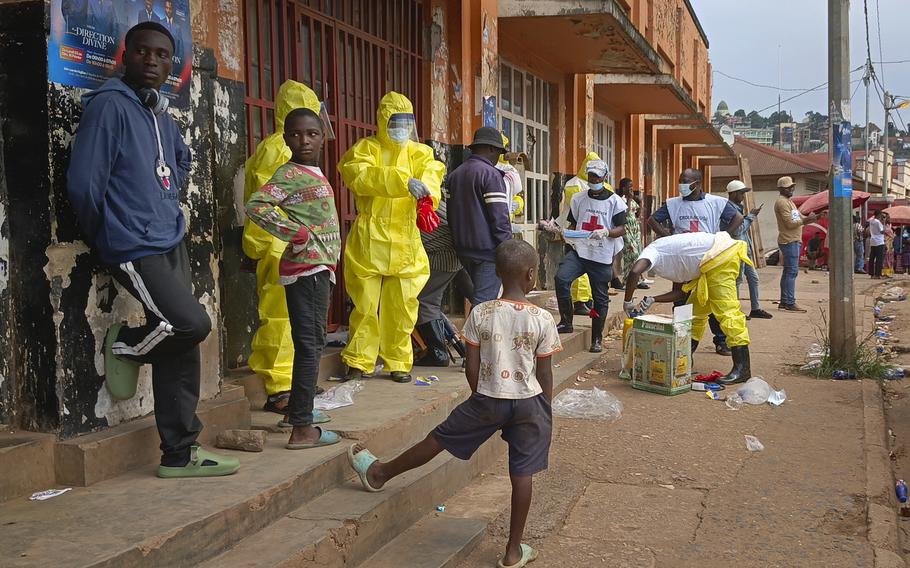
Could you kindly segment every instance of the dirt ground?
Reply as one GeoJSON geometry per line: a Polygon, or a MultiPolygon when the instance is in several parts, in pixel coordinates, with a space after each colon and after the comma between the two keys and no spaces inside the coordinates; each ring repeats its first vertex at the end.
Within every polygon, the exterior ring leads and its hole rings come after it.
{"type": "MultiPolygon", "coordinates": [[[[535,495],[524,540],[541,552],[535,566],[700,567],[874,567],[875,548],[869,536],[864,441],[863,382],[816,379],[795,373],[791,365],[803,363],[808,345],[817,341],[812,327],[821,321],[821,308],[827,308],[828,274],[820,272],[799,273],[798,300],[809,314],[780,313],[770,300],[776,299],[779,268],[762,269],[762,303],[775,319],[749,321],[753,374],[762,376],[777,389],[785,389],[788,399],[781,407],[749,406],[736,411],[695,391],[670,398],[633,389],[619,378],[620,341],[609,341],[598,371],[578,378],[576,389],[605,388],[625,404],[621,419],[611,423],[556,418],[549,470],[535,479],[535,495]],[[764,452],[748,452],[743,435],[754,435],[764,444],[764,452]]],[[[910,397],[906,397],[910,380],[888,384],[892,426],[899,442],[896,464],[910,480],[910,451],[899,443],[910,438],[910,397]]],[[[494,521],[483,542],[459,567],[494,566],[508,535],[507,511],[494,521]]],[[[695,359],[696,372],[728,371],[731,360],[714,354],[706,337],[695,359]]],[[[910,325],[909,301],[900,303],[900,326],[910,325]]],[[[501,480],[508,467],[504,459],[486,475],[501,480]]],[[[910,346],[907,327],[894,328],[910,346]]],[[[857,295],[872,283],[857,281],[857,295]]]]}
{"type": "MultiPolygon", "coordinates": [[[[900,381],[889,381],[885,383],[885,409],[889,432],[890,452],[895,478],[910,481],[910,389],[910,377],[900,381]]],[[[895,320],[890,325],[889,331],[897,342],[894,346],[897,356],[894,360],[895,364],[910,369],[910,344],[910,301],[885,304],[881,314],[895,316],[895,320]]],[[[902,520],[899,524],[904,559],[910,559],[910,519],[902,520]]],[[[893,284],[902,286],[910,295],[910,279],[903,278],[896,282],[880,285],[875,288],[879,293],[893,284]]]]}

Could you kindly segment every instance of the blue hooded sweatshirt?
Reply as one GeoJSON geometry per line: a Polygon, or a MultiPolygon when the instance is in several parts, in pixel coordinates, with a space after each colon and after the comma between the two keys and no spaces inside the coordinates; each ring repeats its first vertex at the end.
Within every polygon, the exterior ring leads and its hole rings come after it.
{"type": "Polygon", "coordinates": [[[115,265],[170,251],[182,241],[185,231],[185,220],[179,205],[179,191],[187,183],[191,162],[191,155],[173,119],[167,113],[157,116],[165,162],[170,169],[170,177],[166,182],[156,174],[158,151],[154,122],[156,118],[140,101],[132,89],[117,77],[107,81],[102,87],[83,96],[84,113],[76,134],[71,155],[67,185],[70,200],[86,238],[96,249],[103,263],[115,265]]]}

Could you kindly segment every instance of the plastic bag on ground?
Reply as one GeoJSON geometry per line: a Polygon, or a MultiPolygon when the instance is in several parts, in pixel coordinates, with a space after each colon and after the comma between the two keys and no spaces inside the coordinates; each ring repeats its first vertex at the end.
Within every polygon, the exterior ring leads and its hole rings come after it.
{"type": "Polygon", "coordinates": [[[363,390],[364,386],[363,381],[350,381],[331,388],[322,394],[318,395],[314,398],[314,408],[321,410],[331,410],[355,404],[353,398],[355,394],[363,390]]]}
{"type": "Polygon", "coordinates": [[[759,452],[764,450],[763,444],[756,437],[749,435],[745,435],[745,440],[748,451],[753,452],[759,452]]]}
{"type": "Polygon", "coordinates": [[[828,355],[827,349],[822,348],[818,343],[813,343],[809,348],[807,352],[807,360],[820,359],[828,355]]]}
{"type": "Polygon", "coordinates": [[[617,420],[621,417],[623,406],[621,401],[606,391],[594,387],[593,390],[586,390],[568,389],[559,394],[553,401],[552,408],[554,415],[566,418],[577,418],[603,420],[610,422],[617,420]]]}
{"type": "Polygon", "coordinates": [[[740,399],[743,403],[753,405],[760,405],[767,402],[775,406],[781,405],[787,398],[785,390],[776,391],[761,377],[757,376],[751,378],[736,390],[734,396],[740,399]]]}
{"type": "Polygon", "coordinates": [[[744,403],[754,405],[760,405],[767,402],[772,390],[769,384],[760,377],[753,377],[736,390],[736,394],[741,397],[744,403]]]}

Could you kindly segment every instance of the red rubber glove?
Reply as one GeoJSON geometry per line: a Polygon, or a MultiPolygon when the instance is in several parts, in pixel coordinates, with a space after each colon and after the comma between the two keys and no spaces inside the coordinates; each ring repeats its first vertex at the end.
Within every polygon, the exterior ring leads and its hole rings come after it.
{"type": "Polygon", "coordinates": [[[433,209],[432,197],[426,196],[417,201],[417,226],[422,232],[430,233],[439,227],[439,218],[433,209]]]}

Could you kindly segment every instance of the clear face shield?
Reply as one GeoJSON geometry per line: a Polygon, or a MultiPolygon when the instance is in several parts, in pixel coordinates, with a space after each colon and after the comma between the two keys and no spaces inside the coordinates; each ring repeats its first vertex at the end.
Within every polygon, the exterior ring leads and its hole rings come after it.
{"type": "Polygon", "coordinates": [[[396,144],[403,145],[408,141],[419,142],[414,114],[402,113],[391,115],[387,127],[387,132],[390,139],[396,144]]]}
{"type": "Polygon", "coordinates": [[[328,141],[337,139],[336,138],[327,108],[326,103],[322,102],[320,106],[320,111],[319,115],[323,125],[324,140],[328,141]]]}

